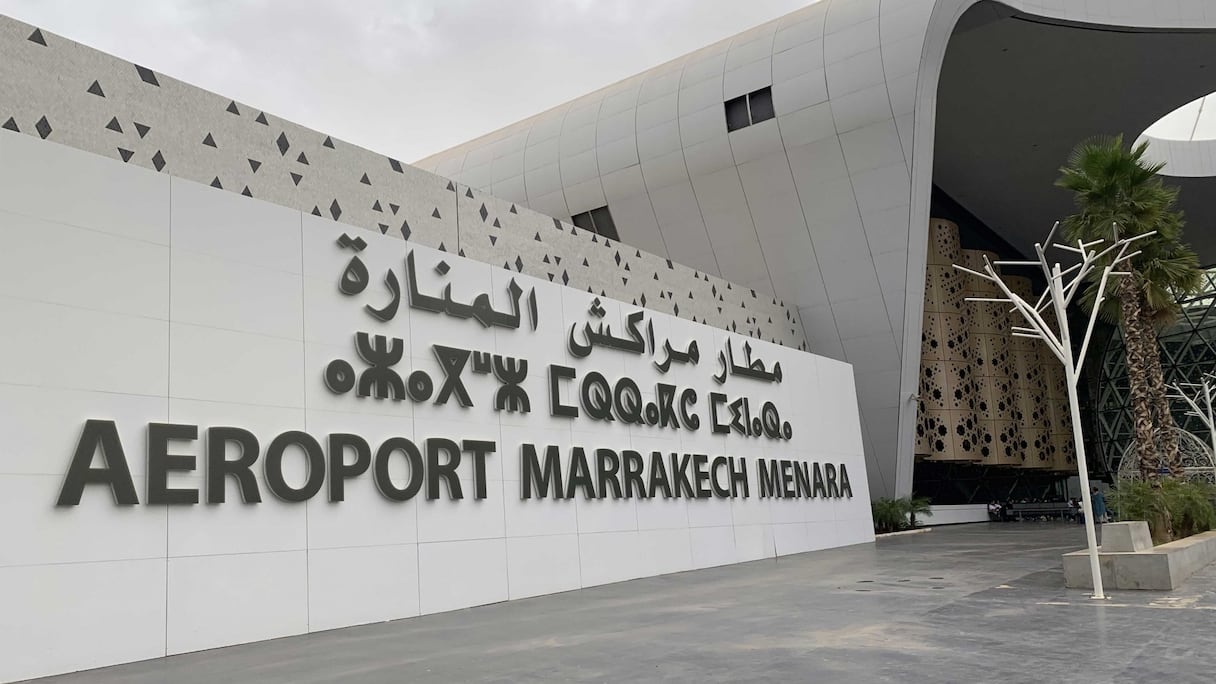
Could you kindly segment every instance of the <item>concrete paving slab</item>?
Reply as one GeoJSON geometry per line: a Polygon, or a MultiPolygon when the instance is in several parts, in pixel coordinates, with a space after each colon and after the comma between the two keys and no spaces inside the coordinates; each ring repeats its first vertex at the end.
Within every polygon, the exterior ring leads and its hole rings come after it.
{"type": "Polygon", "coordinates": [[[1060,555],[1085,543],[1081,526],[1044,523],[1006,523],[938,528],[929,533],[884,539],[874,544],[653,578],[448,613],[207,651],[38,680],[42,684],[241,683],[536,682],[688,681],[909,682],[1210,682],[1216,665],[1211,625],[1216,618],[1216,566],[1197,573],[1185,587],[1173,592],[1113,592],[1113,599],[1096,603],[1085,591],[1064,589],[1060,555]]]}

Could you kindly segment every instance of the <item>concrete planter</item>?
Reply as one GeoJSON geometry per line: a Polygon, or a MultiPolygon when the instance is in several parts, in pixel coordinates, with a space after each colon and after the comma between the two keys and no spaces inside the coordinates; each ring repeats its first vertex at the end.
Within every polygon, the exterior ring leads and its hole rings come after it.
{"type": "MultiPolygon", "coordinates": [[[[1158,590],[1174,590],[1195,572],[1216,560],[1216,530],[1153,547],[1146,521],[1132,521],[1102,525],[1102,544],[1099,548],[1099,562],[1104,586],[1109,589],[1158,590]]],[[[1072,588],[1092,588],[1092,580],[1087,550],[1082,550],[1062,555],[1066,586],[1072,588]]]]}

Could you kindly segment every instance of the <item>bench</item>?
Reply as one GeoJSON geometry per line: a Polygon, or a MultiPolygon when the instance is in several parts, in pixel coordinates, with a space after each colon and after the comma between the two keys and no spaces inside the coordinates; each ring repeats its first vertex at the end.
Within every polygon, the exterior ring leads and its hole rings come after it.
{"type": "Polygon", "coordinates": [[[1012,503],[1008,504],[1009,515],[1021,520],[1027,517],[1035,518],[1040,517],[1068,517],[1073,511],[1067,502],[1036,502],[1034,503],[1012,503]]]}

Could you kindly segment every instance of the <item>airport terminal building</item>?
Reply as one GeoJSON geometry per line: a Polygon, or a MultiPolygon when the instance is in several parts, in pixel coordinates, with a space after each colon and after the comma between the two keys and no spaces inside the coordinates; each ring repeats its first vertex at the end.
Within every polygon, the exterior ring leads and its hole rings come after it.
{"type": "MultiPolygon", "coordinates": [[[[1093,132],[1138,133],[1163,114],[1212,90],[1200,72],[1215,45],[1216,11],[1201,2],[1024,2],[825,0],[476,140],[411,165],[11,19],[0,16],[0,506],[8,521],[0,549],[0,682],[455,609],[631,579],[873,541],[870,499],[932,489],[946,499],[1002,478],[1049,484],[1075,470],[1060,379],[1039,349],[1009,337],[1007,312],[963,303],[975,290],[950,268],[988,254],[1020,255],[1071,207],[1050,184],[1069,147],[1093,132]]],[[[1216,254],[1216,237],[1191,237],[1202,257],[1216,254]]],[[[1184,193],[1201,198],[1206,178],[1194,177],[1184,193]]],[[[1212,210],[1183,204],[1194,225],[1212,210]]],[[[1208,345],[1198,322],[1185,339],[1208,345]]]]}

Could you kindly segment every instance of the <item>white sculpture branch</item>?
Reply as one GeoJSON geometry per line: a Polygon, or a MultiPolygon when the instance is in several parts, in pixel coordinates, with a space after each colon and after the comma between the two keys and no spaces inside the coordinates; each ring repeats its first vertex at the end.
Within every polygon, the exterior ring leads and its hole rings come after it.
{"type": "Polygon", "coordinates": [[[1188,406],[1187,415],[1198,417],[1208,430],[1211,444],[1214,468],[1216,468],[1216,420],[1214,416],[1213,405],[1216,401],[1216,373],[1208,373],[1202,376],[1199,383],[1176,383],[1168,385],[1171,391],[1169,398],[1182,401],[1188,406]]]}
{"type": "Polygon", "coordinates": [[[1084,507],[1086,531],[1095,599],[1105,598],[1101,579],[1087,465],[1083,444],[1077,394],[1080,371],[1090,343],[1098,314],[1107,294],[1107,287],[1111,278],[1130,274],[1120,268],[1140,252],[1128,250],[1131,244],[1154,233],[1121,238],[1115,225],[1110,244],[1099,252],[1097,248],[1108,241],[1101,239],[1088,242],[1078,241],[1076,246],[1052,243],[1059,226],[1057,221],[1046,239],[1046,244],[1076,256],[1080,260],[1067,268],[1049,262],[1042,243],[1034,244],[1037,261],[990,261],[985,255],[983,271],[978,271],[955,265],[956,269],[991,282],[1000,290],[1001,297],[973,297],[966,301],[1009,303],[1027,324],[1011,326],[1013,336],[1042,340],[1063,366],[1068,386],[1071,419],[1084,507]],[[1081,342],[1075,354],[1068,324],[1067,310],[1077,294],[1100,267],[1097,277],[1097,295],[1081,342]],[[1048,284],[1043,294],[1032,304],[1013,291],[1003,280],[998,267],[1038,267],[1048,284]],[[1055,319],[1054,329],[1047,321],[1048,312],[1055,319]]]}

